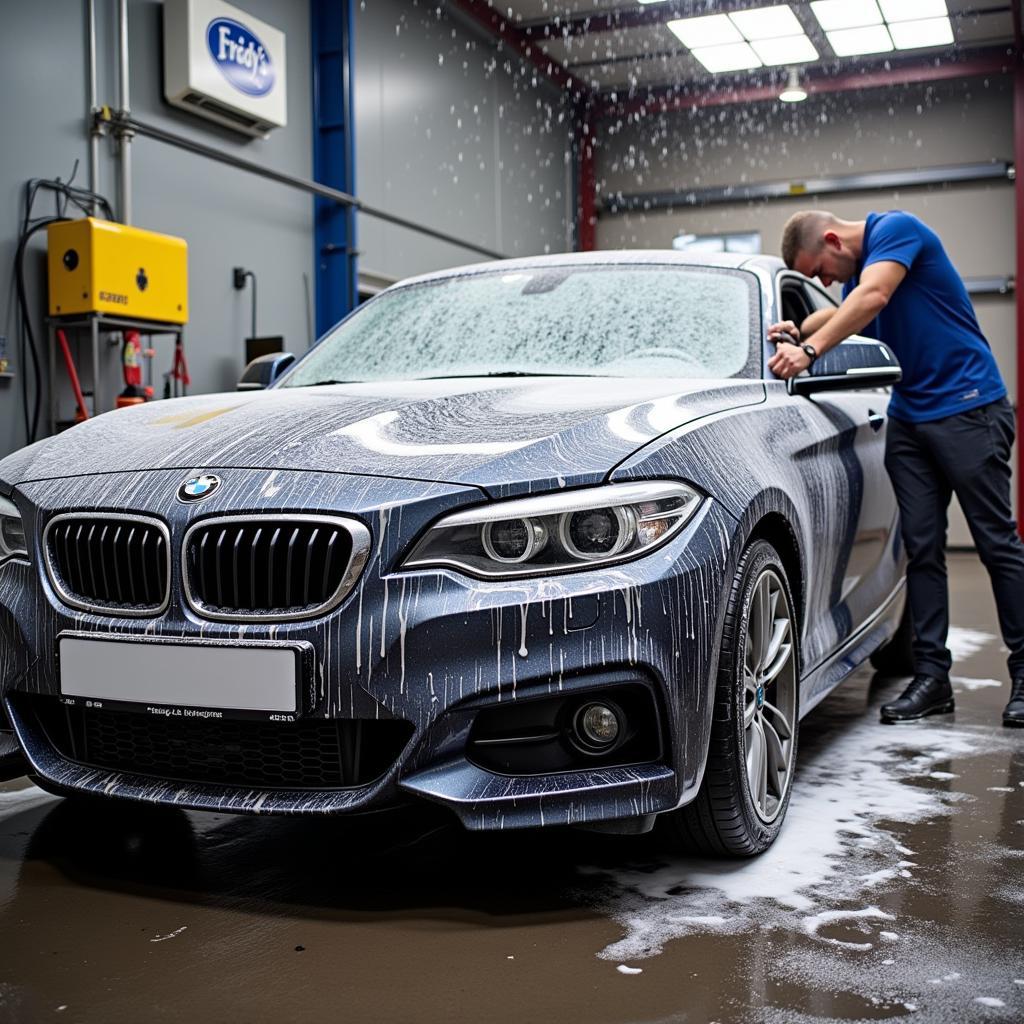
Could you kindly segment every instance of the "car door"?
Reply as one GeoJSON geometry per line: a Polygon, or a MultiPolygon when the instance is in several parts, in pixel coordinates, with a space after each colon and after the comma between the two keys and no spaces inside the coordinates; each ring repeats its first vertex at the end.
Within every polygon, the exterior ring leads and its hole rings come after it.
{"type": "MultiPolygon", "coordinates": [[[[834,456],[842,459],[852,484],[851,503],[858,506],[850,519],[849,535],[844,545],[849,557],[840,563],[830,597],[832,622],[843,627],[837,630],[838,640],[861,629],[898,586],[900,571],[899,559],[893,557],[892,546],[897,543],[898,513],[895,497],[884,464],[884,457],[890,388],[830,391],[809,397],[794,397],[795,401],[812,402],[834,427],[837,444],[834,456]]],[[[779,301],[784,314],[807,315],[821,309],[836,309],[836,303],[825,291],[800,274],[786,273],[779,275],[779,301]]]]}

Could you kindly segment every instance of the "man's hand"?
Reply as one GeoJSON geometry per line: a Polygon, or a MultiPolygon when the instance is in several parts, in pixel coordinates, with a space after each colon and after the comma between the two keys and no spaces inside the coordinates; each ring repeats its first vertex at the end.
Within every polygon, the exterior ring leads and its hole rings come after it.
{"type": "Polygon", "coordinates": [[[810,357],[796,344],[787,340],[777,342],[777,352],[769,361],[768,368],[780,379],[787,380],[795,376],[808,368],[811,362],[810,357]]]}
{"type": "Polygon", "coordinates": [[[798,374],[808,367],[811,361],[799,346],[801,335],[799,327],[791,320],[773,323],[767,330],[767,339],[778,347],[776,353],[769,361],[768,366],[777,377],[786,380],[798,374]]]}
{"type": "Polygon", "coordinates": [[[799,327],[791,320],[773,323],[768,329],[767,334],[767,339],[772,343],[777,345],[781,342],[788,342],[792,344],[799,344],[801,340],[801,332],[799,327]]]}

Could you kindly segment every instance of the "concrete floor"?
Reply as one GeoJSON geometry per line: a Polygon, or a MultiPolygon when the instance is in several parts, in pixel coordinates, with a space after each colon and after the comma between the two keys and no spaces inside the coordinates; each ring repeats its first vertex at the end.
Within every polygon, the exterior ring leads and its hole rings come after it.
{"type": "Polygon", "coordinates": [[[877,707],[903,684],[859,674],[803,722],[796,788],[783,834],[770,852],[756,860],[723,864],[668,856],[655,841],[565,832],[477,836],[434,816],[317,822],[119,809],[97,820],[19,780],[0,787],[0,1021],[364,1021],[809,1022],[902,1019],[944,1022],[1024,1019],[1024,731],[1001,728],[999,713],[1007,697],[1006,668],[987,579],[972,556],[951,557],[957,715],[899,727],[877,725],[877,707]]]}

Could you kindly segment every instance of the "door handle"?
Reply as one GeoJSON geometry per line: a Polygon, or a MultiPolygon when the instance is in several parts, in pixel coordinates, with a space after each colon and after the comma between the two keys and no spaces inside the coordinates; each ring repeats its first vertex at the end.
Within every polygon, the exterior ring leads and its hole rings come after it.
{"type": "Polygon", "coordinates": [[[885,416],[876,412],[873,410],[869,410],[868,421],[873,431],[877,432],[881,430],[885,423],[885,416]]]}

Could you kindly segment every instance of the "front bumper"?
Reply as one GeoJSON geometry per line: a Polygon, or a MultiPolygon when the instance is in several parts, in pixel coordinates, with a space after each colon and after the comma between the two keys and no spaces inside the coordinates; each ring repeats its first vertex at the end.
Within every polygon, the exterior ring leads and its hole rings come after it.
{"type": "Polygon", "coordinates": [[[360,517],[373,534],[373,555],[353,593],[327,617],[307,622],[260,626],[199,621],[180,599],[180,580],[172,577],[172,602],[165,614],[150,620],[111,620],[65,607],[36,567],[41,564],[37,548],[32,565],[9,563],[0,570],[0,639],[8,652],[2,678],[6,709],[31,771],[50,789],[210,810],[253,813],[320,814],[362,811],[422,797],[450,808],[469,829],[588,823],[638,817],[674,808],[696,795],[706,755],[725,583],[730,577],[735,521],[709,500],[670,544],[628,565],[543,579],[485,583],[447,571],[399,572],[400,559],[423,528],[439,514],[482,497],[472,488],[327,474],[288,474],[218,469],[224,484],[203,507],[176,505],[172,496],[184,477],[180,470],[27,484],[17,493],[30,535],[38,538],[48,516],[69,508],[126,509],[163,517],[170,529],[173,546],[200,517],[235,512],[335,510],[360,517]],[[305,644],[313,652],[299,715],[305,721],[396,719],[411,723],[409,740],[382,774],[366,783],[328,788],[284,788],[181,778],[74,759],[52,741],[34,707],[61,700],[55,653],[59,636],[66,632],[255,641],[270,639],[305,644]],[[650,691],[656,708],[661,752],[655,760],[534,774],[507,774],[483,768],[469,755],[468,741],[478,713],[552,695],[595,694],[626,681],[650,691]]]}

